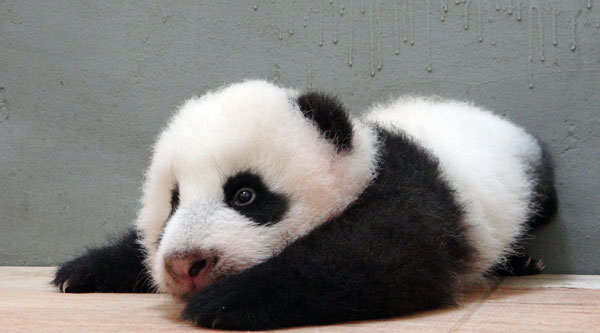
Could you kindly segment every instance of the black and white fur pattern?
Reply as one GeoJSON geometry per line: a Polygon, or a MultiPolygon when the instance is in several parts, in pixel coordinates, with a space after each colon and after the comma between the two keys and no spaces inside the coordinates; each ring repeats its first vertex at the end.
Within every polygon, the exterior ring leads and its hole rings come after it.
{"type": "Polygon", "coordinates": [[[411,97],[372,107],[362,118],[351,117],[336,98],[315,92],[303,94],[262,81],[244,81],[187,101],[178,111],[158,139],[146,179],[142,203],[135,230],[108,247],[96,249],[60,267],[53,282],[64,292],[168,292],[189,302],[182,316],[202,326],[229,329],[258,329],[330,323],[395,316],[455,303],[462,288],[493,274],[534,274],[542,270],[542,264],[520,252],[524,235],[533,226],[546,221],[557,210],[550,159],[535,138],[522,129],[478,107],[461,102],[411,97]],[[248,187],[254,195],[247,205],[240,200],[248,197],[248,187]]]}

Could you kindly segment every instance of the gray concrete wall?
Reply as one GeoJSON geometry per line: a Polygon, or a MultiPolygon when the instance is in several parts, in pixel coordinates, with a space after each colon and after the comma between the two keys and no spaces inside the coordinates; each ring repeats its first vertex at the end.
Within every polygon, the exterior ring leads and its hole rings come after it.
{"type": "Polygon", "coordinates": [[[3,1],[0,5],[0,265],[52,265],[69,258],[84,249],[126,229],[135,216],[151,143],[173,110],[187,98],[223,84],[249,77],[269,78],[289,86],[321,89],[338,94],[355,114],[372,103],[403,93],[432,94],[475,101],[526,127],[547,143],[556,160],[561,209],[559,218],[532,239],[529,251],[545,260],[549,272],[600,274],[600,85],[600,1],[453,1],[282,1],[278,0],[224,1],[3,1]]]}

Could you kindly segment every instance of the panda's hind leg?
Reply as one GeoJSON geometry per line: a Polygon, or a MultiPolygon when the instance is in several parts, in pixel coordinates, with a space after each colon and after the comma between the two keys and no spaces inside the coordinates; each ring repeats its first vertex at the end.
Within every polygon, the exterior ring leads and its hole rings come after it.
{"type": "Polygon", "coordinates": [[[541,273],[545,267],[543,263],[540,259],[535,259],[528,255],[524,254],[516,254],[507,258],[504,264],[498,266],[495,271],[495,275],[502,276],[516,276],[533,275],[541,273]]]}
{"type": "Polygon", "coordinates": [[[548,223],[556,215],[558,208],[558,201],[556,191],[554,184],[554,170],[551,158],[548,152],[542,144],[542,153],[540,161],[532,170],[532,177],[535,182],[534,195],[532,199],[531,204],[534,208],[535,213],[529,218],[526,224],[528,229],[531,230],[548,223]]]}
{"type": "MultiPolygon", "coordinates": [[[[557,199],[556,190],[554,184],[554,172],[551,157],[542,144],[542,154],[539,163],[531,170],[531,175],[535,182],[534,195],[531,202],[532,207],[535,207],[534,212],[528,219],[525,224],[525,234],[535,229],[548,223],[557,212],[557,199]]],[[[507,258],[505,262],[496,266],[494,270],[494,275],[505,276],[515,276],[532,275],[541,273],[545,267],[541,260],[533,258],[522,251],[525,241],[523,236],[515,244],[512,248],[519,250],[507,258]]]]}

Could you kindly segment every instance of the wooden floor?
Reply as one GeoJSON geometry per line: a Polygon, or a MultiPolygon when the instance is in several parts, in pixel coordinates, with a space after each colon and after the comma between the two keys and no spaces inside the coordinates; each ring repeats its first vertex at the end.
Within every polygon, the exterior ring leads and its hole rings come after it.
{"type": "MultiPolygon", "coordinates": [[[[464,297],[462,305],[443,310],[431,311],[408,317],[378,321],[363,322],[332,326],[300,328],[288,330],[294,332],[316,331],[337,332],[383,332],[416,331],[443,332],[447,331],[470,332],[531,332],[535,331],[552,332],[600,332],[600,276],[550,275],[540,275],[531,277],[504,279],[489,289],[478,291],[464,297]]],[[[166,295],[149,294],[61,294],[48,285],[55,268],[47,267],[0,267],[0,332],[33,332],[37,331],[84,332],[111,332],[116,331],[165,332],[202,331],[176,319],[182,306],[166,295]]]]}

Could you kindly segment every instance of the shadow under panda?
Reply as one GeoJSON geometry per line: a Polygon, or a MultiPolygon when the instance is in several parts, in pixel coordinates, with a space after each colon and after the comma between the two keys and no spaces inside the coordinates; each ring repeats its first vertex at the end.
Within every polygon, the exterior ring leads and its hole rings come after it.
{"type": "Polygon", "coordinates": [[[182,317],[204,327],[253,330],[391,317],[454,304],[463,289],[491,275],[519,275],[540,273],[543,263],[520,252],[526,232],[548,221],[557,210],[551,159],[535,138],[513,124],[473,105],[454,101],[407,97],[371,107],[361,118],[351,117],[337,99],[317,92],[301,93],[262,81],[244,81],[187,101],[158,138],[145,183],[141,209],[134,229],[115,243],[91,251],[59,267],[53,283],[64,292],[167,292],[188,302],[182,317]]]}

